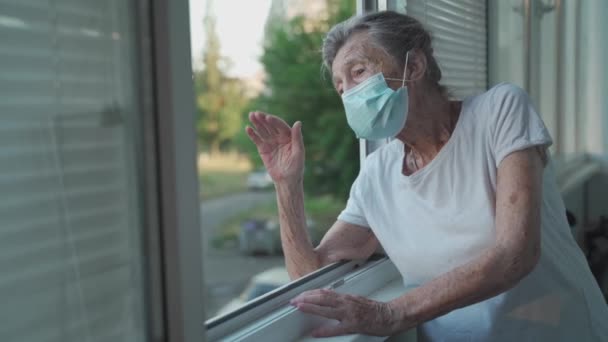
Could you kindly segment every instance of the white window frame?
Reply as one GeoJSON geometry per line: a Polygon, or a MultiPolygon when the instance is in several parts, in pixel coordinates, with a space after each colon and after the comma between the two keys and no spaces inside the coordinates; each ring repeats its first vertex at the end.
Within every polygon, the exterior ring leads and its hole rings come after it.
{"type": "Polygon", "coordinates": [[[192,77],[189,22],[189,0],[139,0],[138,12],[142,19],[140,25],[141,65],[143,78],[141,83],[143,108],[147,109],[144,122],[146,193],[147,248],[146,255],[150,277],[148,330],[152,341],[184,342],[204,341],[205,330],[202,323],[205,318],[203,300],[204,287],[199,198],[196,159],[195,107],[192,77]]]}

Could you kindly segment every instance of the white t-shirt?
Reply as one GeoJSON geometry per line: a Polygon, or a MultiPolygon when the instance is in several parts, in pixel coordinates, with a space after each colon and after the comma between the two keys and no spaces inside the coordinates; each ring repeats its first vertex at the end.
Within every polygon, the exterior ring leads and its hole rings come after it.
{"type": "MultiPolygon", "coordinates": [[[[432,161],[422,169],[409,176],[402,175],[404,148],[402,141],[395,140],[369,155],[352,187],[347,206],[337,219],[350,223],[371,228],[387,254],[401,273],[406,288],[416,287],[476,258],[493,245],[495,237],[495,212],[497,168],[504,157],[513,152],[537,145],[550,145],[552,141],[541,119],[532,106],[526,93],[515,85],[502,83],[480,95],[467,98],[463,101],[461,114],[451,137],[432,161]]],[[[566,218],[564,205],[556,185],[553,169],[550,162],[544,169],[541,217],[541,258],[534,270],[510,290],[490,299],[452,312],[421,325],[417,332],[423,341],[608,341],[608,309],[583,255],[573,238],[566,218]]]]}

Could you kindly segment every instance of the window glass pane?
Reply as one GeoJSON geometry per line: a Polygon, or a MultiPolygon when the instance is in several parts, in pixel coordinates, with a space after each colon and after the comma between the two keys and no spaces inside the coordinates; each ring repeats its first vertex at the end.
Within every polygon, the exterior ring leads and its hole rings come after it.
{"type": "Polygon", "coordinates": [[[198,112],[199,164],[201,187],[201,202],[206,290],[206,310],[208,317],[229,311],[258,296],[289,282],[282,251],[274,185],[245,129],[248,122],[248,112],[258,110],[278,116],[291,125],[301,120],[306,154],[304,181],[307,230],[315,246],[342,210],[359,167],[359,149],[357,139],[347,125],[340,98],[331,83],[331,77],[322,75],[320,51],[323,37],[332,23],[346,19],[355,13],[355,0],[273,0],[255,1],[235,0],[209,1],[191,0],[190,4],[194,79],[198,112]]]}
{"type": "Polygon", "coordinates": [[[394,11],[403,12],[406,8],[407,4],[407,0],[392,0],[387,2],[387,9],[390,10],[394,11]]]}
{"type": "Polygon", "coordinates": [[[140,154],[136,129],[140,123],[141,115],[136,94],[136,42],[132,1],[113,0],[103,1],[88,0],[22,1],[0,0],[0,7],[0,109],[0,302],[0,341],[145,341],[142,238],[140,175],[137,161],[140,154]]]}

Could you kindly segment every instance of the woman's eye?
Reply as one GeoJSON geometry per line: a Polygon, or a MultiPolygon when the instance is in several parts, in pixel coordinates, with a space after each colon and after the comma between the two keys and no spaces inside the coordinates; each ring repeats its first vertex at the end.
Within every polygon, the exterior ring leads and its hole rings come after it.
{"type": "Polygon", "coordinates": [[[355,69],[354,74],[355,76],[359,76],[363,74],[365,70],[364,68],[358,68],[360,69],[355,69]]]}

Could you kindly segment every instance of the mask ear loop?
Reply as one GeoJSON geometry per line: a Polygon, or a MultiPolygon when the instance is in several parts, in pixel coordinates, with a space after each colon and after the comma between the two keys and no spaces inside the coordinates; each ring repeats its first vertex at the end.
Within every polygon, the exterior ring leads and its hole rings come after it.
{"type": "Polygon", "coordinates": [[[408,62],[409,58],[409,52],[410,51],[406,52],[406,57],[403,75],[402,79],[393,78],[389,78],[385,77],[385,80],[393,81],[397,81],[401,80],[402,82],[402,88],[405,87],[405,82],[408,81],[412,81],[406,79],[407,69],[408,62]]]}
{"type": "Polygon", "coordinates": [[[406,54],[405,64],[404,69],[402,81],[402,88],[405,87],[406,77],[407,68],[409,56],[409,50],[406,54]]]}

